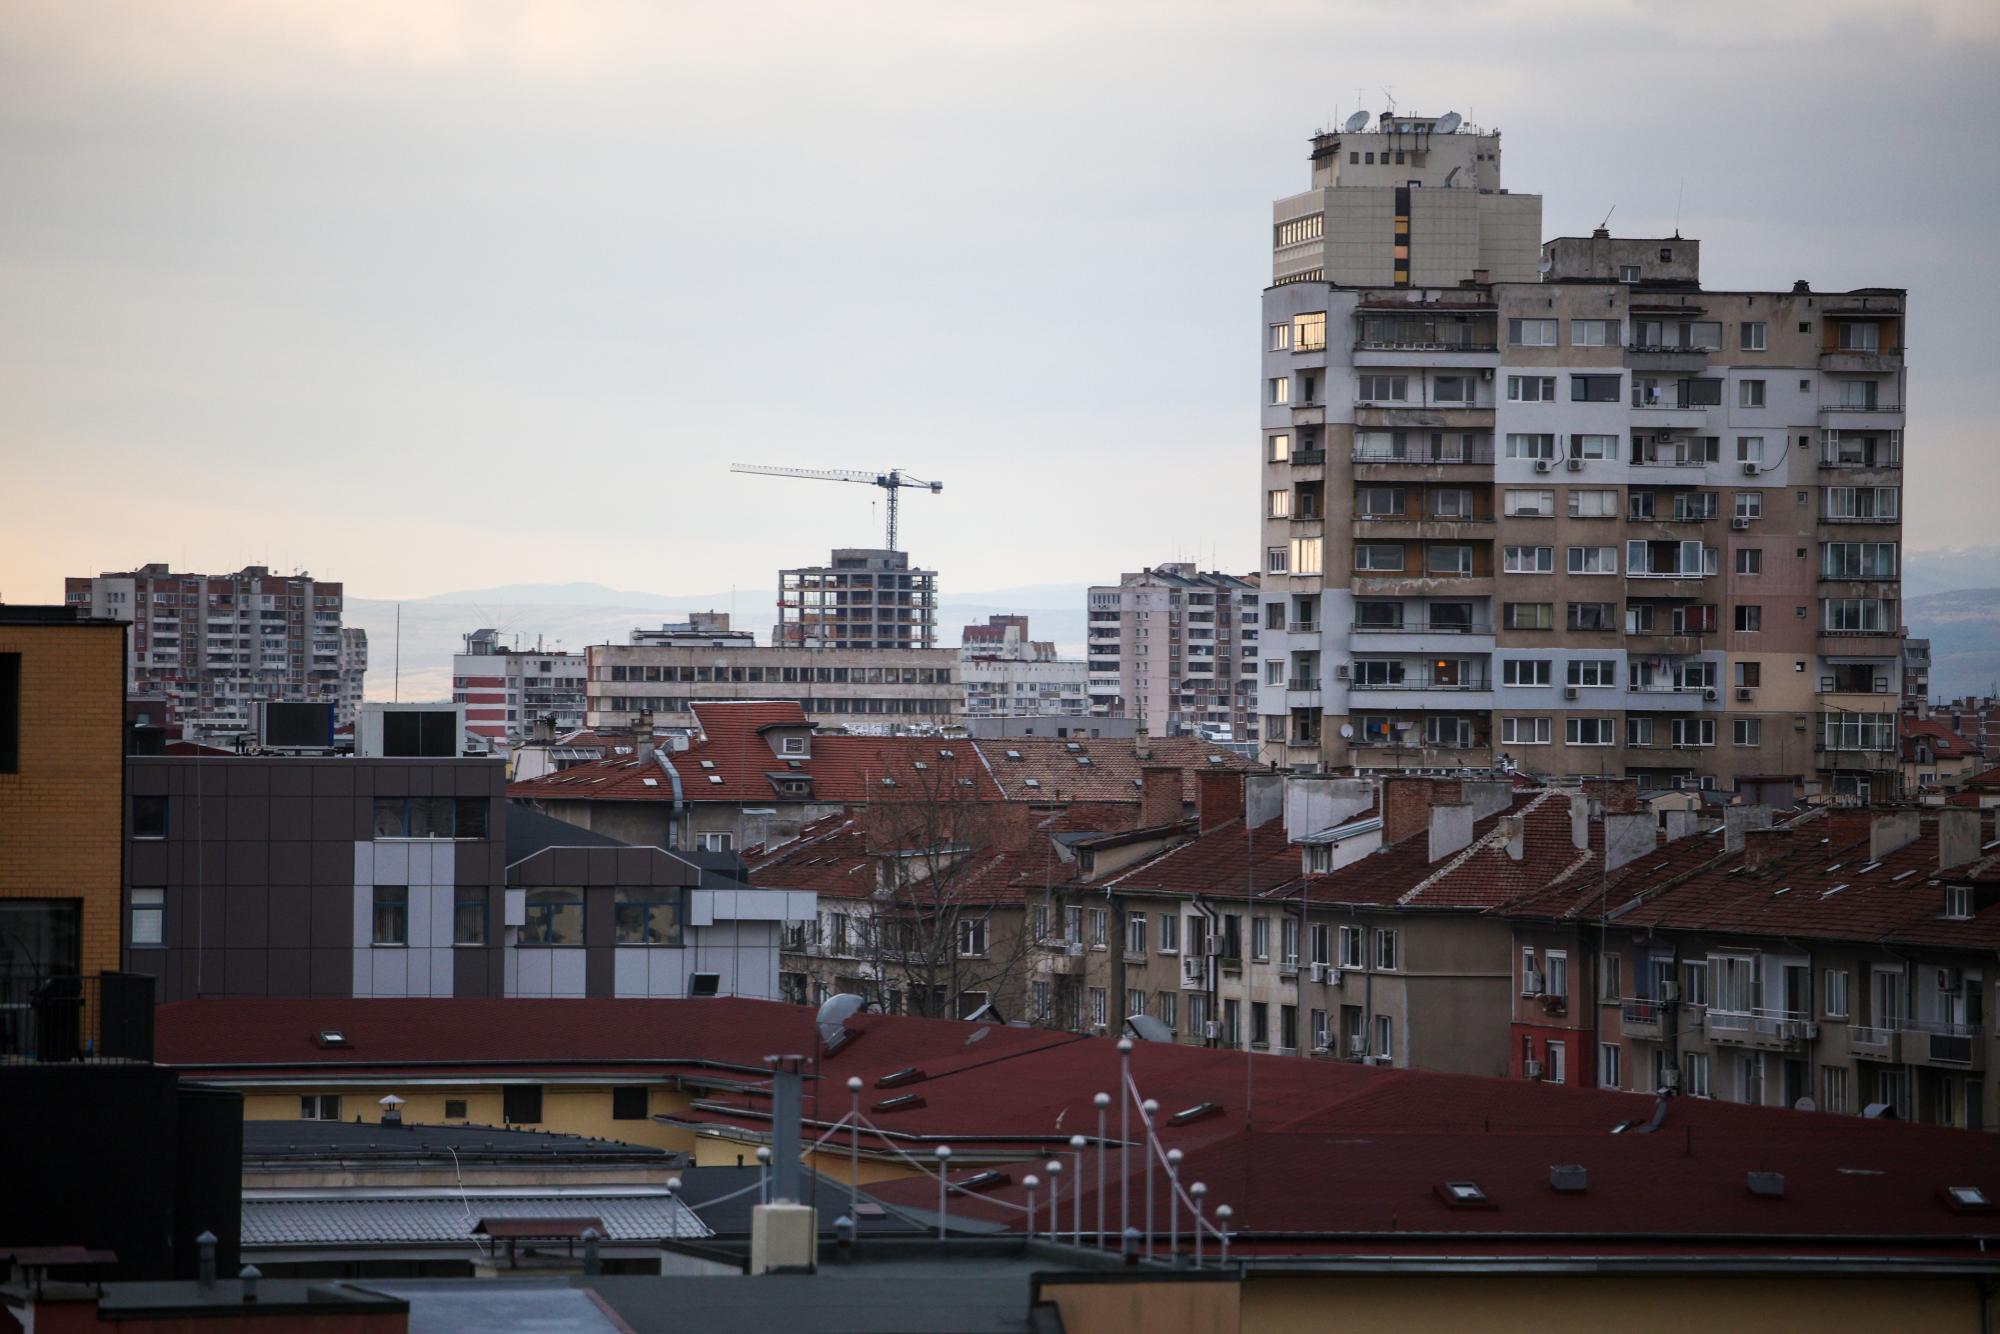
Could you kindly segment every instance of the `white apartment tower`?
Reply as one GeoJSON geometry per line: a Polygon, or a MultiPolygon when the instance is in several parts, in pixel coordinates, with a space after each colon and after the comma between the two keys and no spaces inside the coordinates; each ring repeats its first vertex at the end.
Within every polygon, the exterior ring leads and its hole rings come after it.
{"type": "Polygon", "coordinates": [[[1260,510],[1265,601],[1259,702],[1265,758],[1290,766],[1457,770],[1511,763],[1548,775],[1633,774],[1649,787],[1731,787],[1739,777],[1794,778],[1806,792],[1880,798],[1893,786],[1898,688],[1904,293],[1893,289],[1711,292],[1702,288],[1697,240],[1596,235],[1539,242],[1539,198],[1501,190],[1498,137],[1445,118],[1385,116],[1375,129],[1314,137],[1312,190],[1274,205],[1273,285],[1264,293],[1260,510]]]}

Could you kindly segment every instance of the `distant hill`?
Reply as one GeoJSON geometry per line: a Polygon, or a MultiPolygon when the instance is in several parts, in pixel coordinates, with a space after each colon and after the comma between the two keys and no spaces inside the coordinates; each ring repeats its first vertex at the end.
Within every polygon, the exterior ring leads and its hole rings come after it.
{"type": "MultiPolygon", "coordinates": [[[[1931,694],[1933,698],[1991,694],[2000,680],[2000,588],[1987,587],[1956,590],[1906,598],[1903,616],[1912,636],[1932,640],[1931,694]]],[[[1995,576],[1988,570],[1988,581],[1995,576]]]]}
{"type": "Polygon", "coordinates": [[[1904,597],[1912,599],[1940,592],[1989,589],[2000,576],[2000,547],[1985,546],[1969,548],[1944,548],[1933,550],[1911,550],[1906,552],[1904,572],[1904,597]]]}

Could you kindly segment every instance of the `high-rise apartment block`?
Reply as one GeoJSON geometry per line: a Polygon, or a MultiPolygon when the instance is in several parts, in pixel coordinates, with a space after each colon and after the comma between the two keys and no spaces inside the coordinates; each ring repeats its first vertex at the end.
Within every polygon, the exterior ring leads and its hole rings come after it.
{"type": "Polygon", "coordinates": [[[1898,289],[1711,291],[1700,286],[1699,242],[1684,238],[1560,237],[1538,247],[1539,199],[1500,190],[1498,137],[1433,118],[1392,116],[1367,133],[1322,134],[1313,140],[1313,190],[1274,206],[1274,285],[1265,291],[1261,450],[1265,609],[1261,701],[1265,757],[1285,765],[1455,769],[1513,763],[1544,774],[1633,774],[1647,786],[1733,786],[1739,777],[1788,778],[1826,794],[1878,798],[1893,789],[1903,664],[1899,612],[1905,294],[1898,289]]]}
{"type": "Polygon", "coordinates": [[[773,634],[774,646],[789,648],[868,649],[932,649],[936,647],[936,571],[912,569],[907,553],[878,549],[834,549],[828,565],[780,571],[779,618],[773,634]]]}
{"type": "Polygon", "coordinates": [[[1087,657],[1092,714],[1136,718],[1149,734],[1158,736],[1200,733],[1214,740],[1253,741],[1258,739],[1257,672],[1260,616],[1257,579],[1198,569],[1192,562],[1173,562],[1121,576],[1119,585],[1093,587],[1088,592],[1087,657]]]}
{"type": "Polygon", "coordinates": [[[334,704],[339,725],[352,722],[365,668],[365,642],[347,644],[342,633],[343,584],[312,579],[309,574],[277,575],[261,565],[222,575],[183,574],[156,562],[132,571],[66,579],[65,602],[94,616],[124,620],[133,626],[128,647],[128,693],[164,696],[189,736],[223,737],[254,730],[254,703],[275,700],[334,704]]]}
{"type": "Polygon", "coordinates": [[[496,742],[517,740],[529,733],[536,721],[551,717],[558,732],[582,728],[585,714],[587,665],[585,654],[510,648],[503,644],[498,631],[487,627],[463,636],[466,649],[453,660],[453,701],[467,705],[467,733],[496,742]]]}
{"type": "Polygon", "coordinates": [[[1043,716],[1082,717],[1090,711],[1086,691],[1086,663],[1058,658],[1054,642],[1032,640],[1027,616],[995,614],[984,624],[963,627],[960,654],[966,718],[1043,716]]]}

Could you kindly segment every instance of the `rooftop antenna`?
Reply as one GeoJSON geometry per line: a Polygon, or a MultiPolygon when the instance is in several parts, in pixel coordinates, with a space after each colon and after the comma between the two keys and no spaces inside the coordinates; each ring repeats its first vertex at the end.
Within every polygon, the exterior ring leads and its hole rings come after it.
{"type": "Polygon", "coordinates": [[[1616,206],[1615,202],[1608,211],[1603,220],[1599,225],[1599,230],[1607,229],[1610,218],[1615,211],[1616,206]]]}
{"type": "Polygon", "coordinates": [[[1674,235],[1674,239],[1680,239],[1680,222],[1684,197],[1685,177],[1681,176],[1677,189],[1677,197],[1674,235]]]}
{"type": "Polygon", "coordinates": [[[1395,101],[1392,88],[1384,85],[1381,89],[1388,104],[1388,110],[1389,114],[1393,115],[1395,111],[1395,101]]]}
{"type": "Polygon", "coordinates": [[[1449,111],[1433,125],[1433,134],[1448,135],[1454,133],[1463,122],[1463,118],[1456,111],[1449,111]]]}

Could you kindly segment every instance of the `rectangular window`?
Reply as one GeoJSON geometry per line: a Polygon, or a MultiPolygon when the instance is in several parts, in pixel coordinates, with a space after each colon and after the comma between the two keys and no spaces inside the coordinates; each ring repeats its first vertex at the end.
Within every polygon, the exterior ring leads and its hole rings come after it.
{"type": "Polygon", "coordinates": [[[300,1119],[304,1120],[341,1121],[341,1099],[339,1095],[300,1095],[300,1119]]]}
{"type": "Polygon", "coordinates": [[[676,945],[680,943],[678,895],[666,887],[621,887],[614,890],[614,938],[618,945],[676,945]]]}
{"type": "Polygon", "coordinates": [[[1741,548],[1736,551],[1735,562],[1735,572],[1740,575],[1748,575],[1752,576],[1761,574],[1761,548],[1741,548]]]}
{"type": "Polygon", "coordinates": [[[1751,520],[1761,518],[1763,510],[1763,499],[1762,492],[1735,492],[1734,503],[1734,517],[1738,519],[1751,520]]]}
{"type": "Polygon", "coordinates": [[[1849,973],[1844,969],[1827,968],[1824,972],[1823,999],[1823,1013],[1830,1018],[1844,1019],[1850,1017],[1849,998],[1849,973]]]}
{"type": "Polygon", "coordinates": [[[1378,928],[1375,933],[1376,947],[1376,969],[1383,971],[1394,971],[1398,969],[1398,941],[1396,929],[1378,928]]]}
{"type": "Polygon", "coordinates": [[[1288,488],[1271,489],[1267,494],[1267,517],[1280,519],[1290,517],[1292,512],[1292,491],[1288,488]]]}
{"type": "Polygon", "coordinates": [[[1253,1001],[1250,1006],[1251,1020],[1250,1041],[1253,1048],[1266,1048],[1269,1044],[1269,1008],[1267,1002],[1253,1001]]]}
{"type": "Polygon", "coordinates": [[[1289,377],[1274,377],[1268,380],[1268,401],[1271,405],[1280,406],[1288,404],[1290,400],[1290,382],[1289,377]]]}
{"type": "Polygon", "coordinates": [[[1157,1001],[1155,1013],[1160,1022],[1171,1030],[1177,1028],[1178,1012],[1178,994],[1174,992],[1160,992],[1157,996],[1157,1001]]]}
{"type": "Polygon", "coordinates": [[[448,1099],[444,1100],[444,1119],[449,1120],[463,1121],[468,1119],[468,1103],[466,1099],[448,1099]]]}
{"type": "Polygon", "coordinates": [[[1562,1084],[1566,1082],[1566,1043],[1551,1040],[1547,1044],[1547,1066],[1546,1079],[1552,1084],[1562,1084]]]}
{"type": "Polygon", "coordinates": [[[1554,319],[1508,319],[1510,345],[1529,347],[1556,347],[1559,341],[1559,321],[1554,319]]]}
{"type": "Polygon", "coordinates": [[[1159,936],[1158,951],[1163,954],[1177,954],[1179,950],[1179,940],[1180,920],[1178,916],[1170,912],[1161,914],[1159,921],[1159,936]]]}
{"type": "Polygon", "coordinates": [[[1616,460],[1621,456],[1620,437],[1614,434],[1572,434],[1571,451],[1573,457],[1589,460],[1616,460]]]}
{"type": "Polygon", "coordinates": [[[1404,568],[1404,550],[1401,545],[1358,545],[1355,549],[1355,569],[1359,572],[1401,572],[1404,568]]]}
{"type": "Polygon", "coordinates": [[[1761,745],[1761,719],[1738,719],[1732,720],[1732,741],[1735,746],[1753,748],[1761,745]]]}
{"type": "Polygon", "coordinates": [[[1504,604],[1504,626],[1510,630],[1551,630],[1553,625],[1553,603],[1513,603],[1504,604]]]}
{"type": "Polygon", "coordinates": [[[1318,537],[1304,537],[1294,539],[1291,545],[1291,573],[1295,575],[1310,576],[1321,574],[1323,541],[1318,537]]]}
{"type": "Polygon", "coordinates": [[[1510,402],[1531,402],[1554,401],[1556,381],[1555,376],[1533,376],[1509,375],[1507,382],[1507,397],[1510,402]]]}
{"type": "Polygon", "coordinates": [[[1879,352],[1880,347],[1880,327],[1874,323],[1846,322],[1839,326],[1838,347],[1843,351],[1879,352]]]}
{"type": "Polygon", "coordinates": [[[1766,351],[1767,326],[1765,321],[1745,321],[1740,324],[1739,348],[1745,351],[1766,351]]]}
{"type": "Polygon", "coordinates": [[[527,890],[526,897],[525,924],[520,928],[519,943],[525,946],[574,946],[583,944],[583,894],[580,888],[544,888],[527,890]]]}
{"type": "Polygon", "coordinates": [[[1087,991],[1087,1022],[1096,1029],[1105,1029],[1108,1025],[1108,990],[1103,987],[1089,987],[1087,991]]]}
{"type": "Polygon", "coordinates": [[[1739,406],[1746,408],[1761,408],[1765,406],[1765,392],[1766,382],[1761,379],[1744,379],[1739,382],[1739,406]]]}
{"type": "Polygon", "coordinates": [[[1849,1094],[1849,1071],[1844,1066],[1822,1066],[1822,1097],[1820,1111],[1832,1113],[1845,1113],[1851,1110],[1849,1094]]]}
{"type": "Polygon", "coordinates": [[[1752,633],[1761,631],[1761,604],[1738,604],[1735,608],[1735,631],[1752,633]]]}
{"type": "Polygon", "coordinates": [[[1257,961],[1268,961],[1270,946],[1270,918],[1259,916],[1251,918],[1251,958],[1257,961]]]}
{"type": "Polygon", "coordinates": [[[453,944],[458,945],[485,945],[488,939],[489,913],[488,893],[484,887],[465,886],[455,889],[453,928],[453,944]]]}
{"type": "Polygon", "coordinates": [[[409,906],[407,886],[375,886],[372,891],[372,944],[380,946],[405,946],[408,942],[408,928],[409,906]]]}
{"type": "Polygon", "coordinates": [[[1691,1052],[1684,1055],[1683,1085],[1681,1091],[1684,1096],[1707,1098],[1711,1096],[1709,1078],[1710,1070],[1708,1054],[1691,1052]]]}
{"type": "Polygon", "coordinates": [[[1555,456],[1555,436],[1551,433],[1508,433],[1506,440],[1506,457],[1515,460],[1553,460],[1555,456]]]}
{"type": "Polygon", "coordinates": [[[1372,374],[1363,374],[1358,377],[1359,387],[1358,400],[1362,402],[1405,402],[1408,398],[1408,375],[1372,374]]]}
{"type": "Polygon", "coordinates": [[[1503,496],[1504,513],[1510,517],[1554,517],[1554,492],[1547,490],[1524,490],[1508,489],[1503,496]]]}
{"type": "Polygon", "coordinates": [[[1132,912],[1127,919],[1127,929],[1126,952],[1135,955],[1143,955],[1147,952],[1148,918],[1144,912],[1132,912]]]}
{"type": "Polygon", "coordinates": [[[1340,952],[1339,965],[1342,969],[1357,970],[1364,968],[1364,928],[1344,926],[1339,928],[1339,942],[1340,952]]]}
{"type": "Polygon", "coordinates": [[[1571,345],[1575,347],[1597,347],[1616,346],[1619,338],[1619,321],[1599,319],[1572,319],[1571,324],[1571,345]]]}
{"type": "Polygon", "coordinates": [[[1325,312],[1312,312],[1295,316],[1293,322],[1295,349],[1301,351],[1323,350],[1326,345],[1326,327],[1327,317],[1325,312]]]}
{"type": "Polygon", "coordinates": [[[1268,447],[1268,460],[1275,463],[1287,462],[1291,456],[1291,443],[1289,434],[1280,433],[1269,436],[1268,447]]]}
{"type": "Polygon", "coordinates": [[[1268,348],[1272,351],[1286,351],[1291,349],[1291,325],[1287,323],[1275,323],[1269,326],[1269,339],[1268,348]]]}
{"type": "Polygon", "coordinates": [[[649,1116],[649,1089],[644,1086],[619,1086],[612,1089],[612,1116],[614,1120],[646,1120],[649,1116]]]}
{"type": "Polygon", "coordinates": [[[1571,402],[1618,403],[1621,398],[1621,376],[1614,374],[1572,374],[1570,378],[1571,402]]]}
{"type": "Polygon", "coordinates": [[[1507,658],[1502,661],[1503,685],[1511,687],[1545,687],[1551,684],[1551,662],[1544,658],[1507,658]]]}
{"type": "Polygon", "coordinates": [[[19,773],[20,717],[21,654],[17,653],[0,653],[0,773],[19,773]]]}
{"type": "Polygon", "coordinates": [[[1432,379],[1432,402],[1440,404],[1472,404],[1476,398],[1475,381],[1471,376],[1437,374],[1432,379]]]}
{"type": "Polygon", "coordinates": [[[1366,518],[1390,518],[1404,516],[1406,492],[1401,488],[1395,487],[1365,486],[1356,489],[1356,509],[1359,516],[1366,518]]]}
{"type": "Polygon", "coordinates": [[[164,839],[168,833],[168,798],[164,796],[134,796],[131,800],[131,836],[136,839],[164,839]]]}
{"type": "Polygon", "coordinates": [[[1572,717],[1565,719],[1566,743],[1573,746],[1609,746],[1613,744],[1613,719],[1606,717],[1581,718],[1572,717]]]}
{"type": "Polygon", "coordinates": [[[1426,549],[1426,573],[1433,576],[1470,576],[1473,571],[1473,548],[1469,546],[1446,546],[1432,545],[1426,549]]]}
{"type": "Polygon", "coordinates": [[[1267,556],[1266,573],[1283,574],[1289,572],[1289,553],[1287,548],[1283,546],[1274,546],[1267,549],[1267,556]]]}
{"type": "Polygon", "coordinates": [[[1598,1061],[1597,1082],[1599,1087],[1610,1089],[1622,1089],[1622,1048],[1616,1043],[1605,1042],[1598,1044],[1598,1061]]]}
{"type": "Polygon", "coordinates": [[[1545,574],[1553,572],[1553,546],[1541,546],[1507,545],[1503,550],[1503,572],[1510,574],[1545,574]]]}
{"type": "Polygon", "coordinates": [[[503,1085],[503,1124],[539,1124],[543,1118],[543,1089],[539,1084],[503,1085]]]}
{"type": "Polygon", "coordinates": [[[1241,1002],[1233,997],[1223,1000],[1222,1040],[1228,1046],[1233,1048],[1241,1044],[1241,1002]]]}
{"type": "Polygon", "coordinates": [[[130,943],[134,946],[155,946],[164,944],[165,890],[160,888],[133,888],[130,899],[130,943]]]}
{"type": "MultiPolygon", "coordinates": [[[[1392,1017],[1388,1015],[1377,1015],[1375,1022],[1375,1055],[1382,1060],[1391,1060],[1393,1056],[1393,1024],[1392,1017]]],[[[1554,321],[1545,322],[1552,325],[1554,321]]]]}
{"type": "Polygon", "coordinates": [[[1544,717],[1509,717],[1502,717],[1502,743],[1508,745],[1547,745],[1551,743],[1551,719],[1544,717]]]}
{"type": "Polygon", "coordinates": [[[1573,546],[1568,548],[1568,573],[1575,575],[1614,575],[1618,573],[1617,547],[1579,547],[1573,546]]]}

